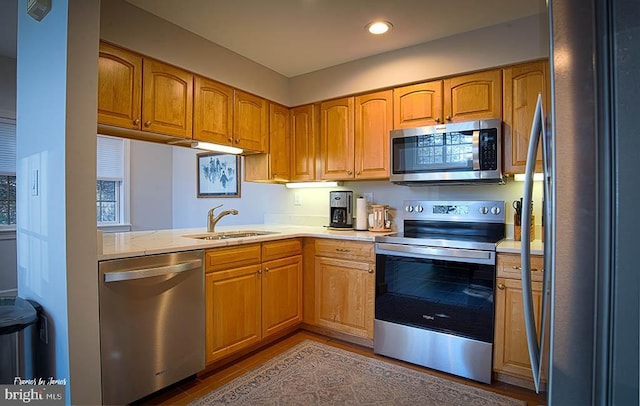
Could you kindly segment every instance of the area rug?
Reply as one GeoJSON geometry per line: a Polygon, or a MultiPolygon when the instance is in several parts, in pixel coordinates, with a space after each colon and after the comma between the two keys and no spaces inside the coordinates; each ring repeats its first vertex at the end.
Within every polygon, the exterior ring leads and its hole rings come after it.
{"type": "Polygon", "coordinates": [[[309,340],[306,340],[280,355],[191,403],[193,406],[216,405],[412,405],[497,405],[526,405],[526,402],[458,383],[400,366],[364,356],[309,340]]]}

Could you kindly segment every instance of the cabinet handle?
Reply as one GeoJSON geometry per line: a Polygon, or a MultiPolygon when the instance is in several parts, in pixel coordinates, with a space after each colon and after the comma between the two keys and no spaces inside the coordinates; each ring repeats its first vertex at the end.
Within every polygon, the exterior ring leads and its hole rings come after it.
{"type": "Polygon", "coordinates": [[[500,283],[497,285],[498,289],[503,290],[505,289],[505,285],[502,283],[500,283]]]}
{"type": "Polygon", "coordinates": [[[452,120],[451,116],[447,116],[444,118],[448,121],[451,121],[452,120]]]}
{"type": "Polygon", "coordinates": [[[440,123],[441,121],[442,120],[438,117],[436,117],[434,121],[437,123],[440,123]]]}
{"type": "Polygon", "coordinates": [[[235,142],[237,145],[240,141],[240,139],[239,138],[235,138],[235,142]]]}
{"type": "Polygon", "coordinates": [[[229,137],[228,140],[229,142],[233,142],[233,137],[229,137]]]}
{"type": "Polygon", "coordinates": [[[259,268],[257,271],[257,274],[261,274],[262,272],[261,268],[260,270],[259,268]]]}
{"type": "MultiPolygon", "coordinates": [[[[521,270],[522,268],[518,266],[514,266],[516,265],[512,266],[512,269],[517,270],[521,270]]],[[[532,273],[533,272],[537,272],[539,270],[536,268],[531,268],[532,273]]]]}
{"type": "Polygon", "coordinates": [[[145,121],[144,125],[146,126],[144,127],[149,127],[151,125],[151,121],[145,121]]]}
{"type": "Polygon", "coordinates": [[[350,175],[353,173],[351,170],[347,170],[347,174],[350,175]]]}
{"type": "Polygon", "coordinates": [[[356,176],[360,176],[361,174],[361,173],[359,170],[357,173],[356,171],[356,176]]]}
{"type": "Polygon", "coordinates": [[[373,269],[369,268],[368,271],[369,274],[372,274],[374,272],[373,269]]]}
{"type": "Polygon", "coordinates": [[[133,124],[137,126],[138,124],[139,126],[140,121],[141,120],[137,118],[133,120],[133,124]]]}
{"type": "Polygon", "coordinates": [[[269,270],[269,269],[267,266],[264,270],[264,272],[268,272],[269,270]]]}
{"type": "Polygon", "coordinates": [[[340,252],[347,253],[352,251],[348,249],[336,248],[337,253],[338,252],[340,252]]]}

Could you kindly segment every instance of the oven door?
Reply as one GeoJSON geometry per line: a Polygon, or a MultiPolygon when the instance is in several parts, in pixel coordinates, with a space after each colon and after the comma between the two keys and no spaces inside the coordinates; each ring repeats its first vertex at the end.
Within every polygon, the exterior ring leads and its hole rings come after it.
{"type": "Polygon", "coordinates": [[[495,252],[427,247],[416,247],[398,244],[380,244],[376,245],[376,284],[375,319],[392,323],[449,334],[489,343],[493,343],[494,297],[495,273],[495,252]],[[399,251],[394,251],[394,245],[398,245],[399,251]]]}

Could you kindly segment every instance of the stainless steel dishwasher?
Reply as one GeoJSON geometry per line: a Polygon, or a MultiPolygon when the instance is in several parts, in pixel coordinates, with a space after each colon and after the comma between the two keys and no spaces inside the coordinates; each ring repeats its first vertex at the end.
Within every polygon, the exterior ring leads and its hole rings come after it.
{"type": "Polygon", "coordinates": [[[99,262],[100,334],[103,404],[113,405],[130,403],[196,373],[205,368],[205,320],[203,250],[105,261],[99,262]]]}

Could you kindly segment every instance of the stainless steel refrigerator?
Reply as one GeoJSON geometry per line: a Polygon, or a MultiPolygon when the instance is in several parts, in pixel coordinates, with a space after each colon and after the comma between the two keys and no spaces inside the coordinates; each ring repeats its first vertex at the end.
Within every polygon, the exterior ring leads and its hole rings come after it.
{"type": "MultiPolygon", "coordinates": [[[[540,132],[548,160],[545,170],[545,268],[549,276],[545,283],[546,314],[537,326],[531,317],[528,323],[528,341],[533,369],[548,367],[547,402],[552,405],[639,405],[639,302],[640,246],[638,212],[640,197],[640,61],[640,0],[548,0],[551,36],[552,104],[547,116],[533,121],[532,138],[540,132]],[[547,326],[550,340],[541,342],[537,336],[547,326]],[[550,347],[547,361],[540,345],[550,347]]],[[[533,316],[528,304],[528,238],[523,237],[523,290],[525,298],[525,314],[533,316]]],[[[527,196],[530,186],[526,183],[524,203],[530,201],[527,196]]],[[[523,209],[523,222],[530,211],[523,209]]]]}

